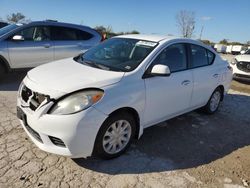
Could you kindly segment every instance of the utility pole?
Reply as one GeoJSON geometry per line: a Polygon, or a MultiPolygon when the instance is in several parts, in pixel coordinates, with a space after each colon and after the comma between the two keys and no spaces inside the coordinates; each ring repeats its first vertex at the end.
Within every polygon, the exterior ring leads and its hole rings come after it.
{"type": "Polygon", "coordinates": [[[199,39],[201,40],[204,28],[204,26],[202,26],[199,39]]]}

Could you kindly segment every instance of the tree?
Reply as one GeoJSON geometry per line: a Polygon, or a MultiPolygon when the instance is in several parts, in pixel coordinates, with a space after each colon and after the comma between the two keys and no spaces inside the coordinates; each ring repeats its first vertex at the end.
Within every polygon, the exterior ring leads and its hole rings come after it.
{"type": "Polygon", "coordinates": [[[24,21],[25,19],[25,17],[22,13],[18,12],[17,13],[13,13],[7,16],[7,21],[15,23],[17,23],[21,21],[24,21]]]}
{"type": "Polygon", "coordinates": [[[249,47],[250,45],[250,41],[247,41],[246,43],[249,47]]]}
{"type": "Polygon", "coordinates": [[[127,33],[134,34],[140,34],[140,32],[136,30],[133,30],[130,32],[127,33]]]}
{"type": "Polygon", "coordinates": [[[195,22],[196,24],[195,17],[195,13],[191,11],[183,10],[182,10],[176,15],[176,19],[177,25],[183,37],[187,38],[191,38],[193,36],[195,28],[195,22]]]}
{"type": "Polygon", "coordinates": [[[228,45],[229,43],[227,39],[224,39],[219,42],[221,44],[228,45]]]}
{"type": "Polygon", "coordinates": [[[211,45],[212,44],[211,41],[207,40],[199,40],[202,42],[207,45],[211,45]]]}
{"type": "Polygon", "coordinates": [[[106,27],[101,25],[100,26],[96,26],[95,29],[99,32],[103,34],[105,34],[103,33],[107,34],[113,33],[112,27],[110,26],[106,27]]]}
{"type": "Polygon", "coordinates": [[[112,26],[108,26],[107,28],[106,26],[106,33],[108,34],[113,33],[113,31],[112,26]]]}
{"type": "Polygon", "coordinates": [[[103,34],[104,33],[106,33],[106,28],[103,26],[96,26],[95,29],[99,32],[103,34]]]}

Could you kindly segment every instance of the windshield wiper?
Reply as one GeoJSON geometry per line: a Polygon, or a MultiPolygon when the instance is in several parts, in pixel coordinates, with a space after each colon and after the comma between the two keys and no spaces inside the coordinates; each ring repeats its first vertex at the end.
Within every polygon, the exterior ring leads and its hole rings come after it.
{"type": "Polygon", "coordinates": [[[102,64],[96,63],[92,61],[86,60],[82,58],[81,59],[83,63],[93,67],[105,70],[110,70],[110,68],[109,67],[102,64]]]}
{"type": "Polygon", "coordinates": [[[124,72],[122,69],[114,67],[112,67],[99,63],[93,62],[95,61],[88,60],[84,58],[81,56],[80,56],[78,60],[79,63],[85,64],[89,66],[105,70],[111,71],[124,72]]]}

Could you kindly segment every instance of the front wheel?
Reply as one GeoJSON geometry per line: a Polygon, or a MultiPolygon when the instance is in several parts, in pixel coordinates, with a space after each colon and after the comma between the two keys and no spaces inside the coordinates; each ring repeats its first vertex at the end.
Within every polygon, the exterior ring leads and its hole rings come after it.
{"type": "Polygon", "coordinates": [[[210,98],[208,102],[204,108],[207,113],[211,114],[215,113],[218,109],[222,98],[222,94],[223,94],[220,88],[217,88],[213,93],[210,98]]]}
{"type": "Polygon", "coordinates": [[[0,78],[2,78],[6,72],[5,69],[5,67],[1,64],[1,60],[0,62],[0,78]]]}
{"type": "Polygon", "coordinates": [[[117,113],[111,116],[104,122],[99,131],[96,139],[94,151],[94,155],[105,159],[109,159],[117,157],[124,153],[129,146],[131,142],[132,138],[134,138],[135,134],[135,121],[132,115],[131,114],[122,112],[123,113],[117,113]]]}

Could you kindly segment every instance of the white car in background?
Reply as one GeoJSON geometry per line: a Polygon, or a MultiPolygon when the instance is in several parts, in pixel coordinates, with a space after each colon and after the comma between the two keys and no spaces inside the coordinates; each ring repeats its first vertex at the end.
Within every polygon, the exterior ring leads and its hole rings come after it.
{"type": "Polygon", "coordinates": [[[77,57],[65,59],[40,66],[28,72],[19,89],[17,103],[17,114],[25,131],[39,148],[45,151],[71,157],[86,157],[94,155],[104,158],[112,158],[121,155],[129,146],[133,138],[138,138],[142,135],[145,128],[201,107],[211,114],[216,112],[223,97],[229,88],[232,77],[231,67],[211,48],[197,41],[186,39],[149,35],[127,35],[111,38],[77,57]]]}
{"type": "Polygon", "coordinates": [[[250,81],[250,49],[244,53],[244,54],[236,56],[231,63],[231,65],[233,69],[233,75],[234,79],[236,79],[250,81]]]}

